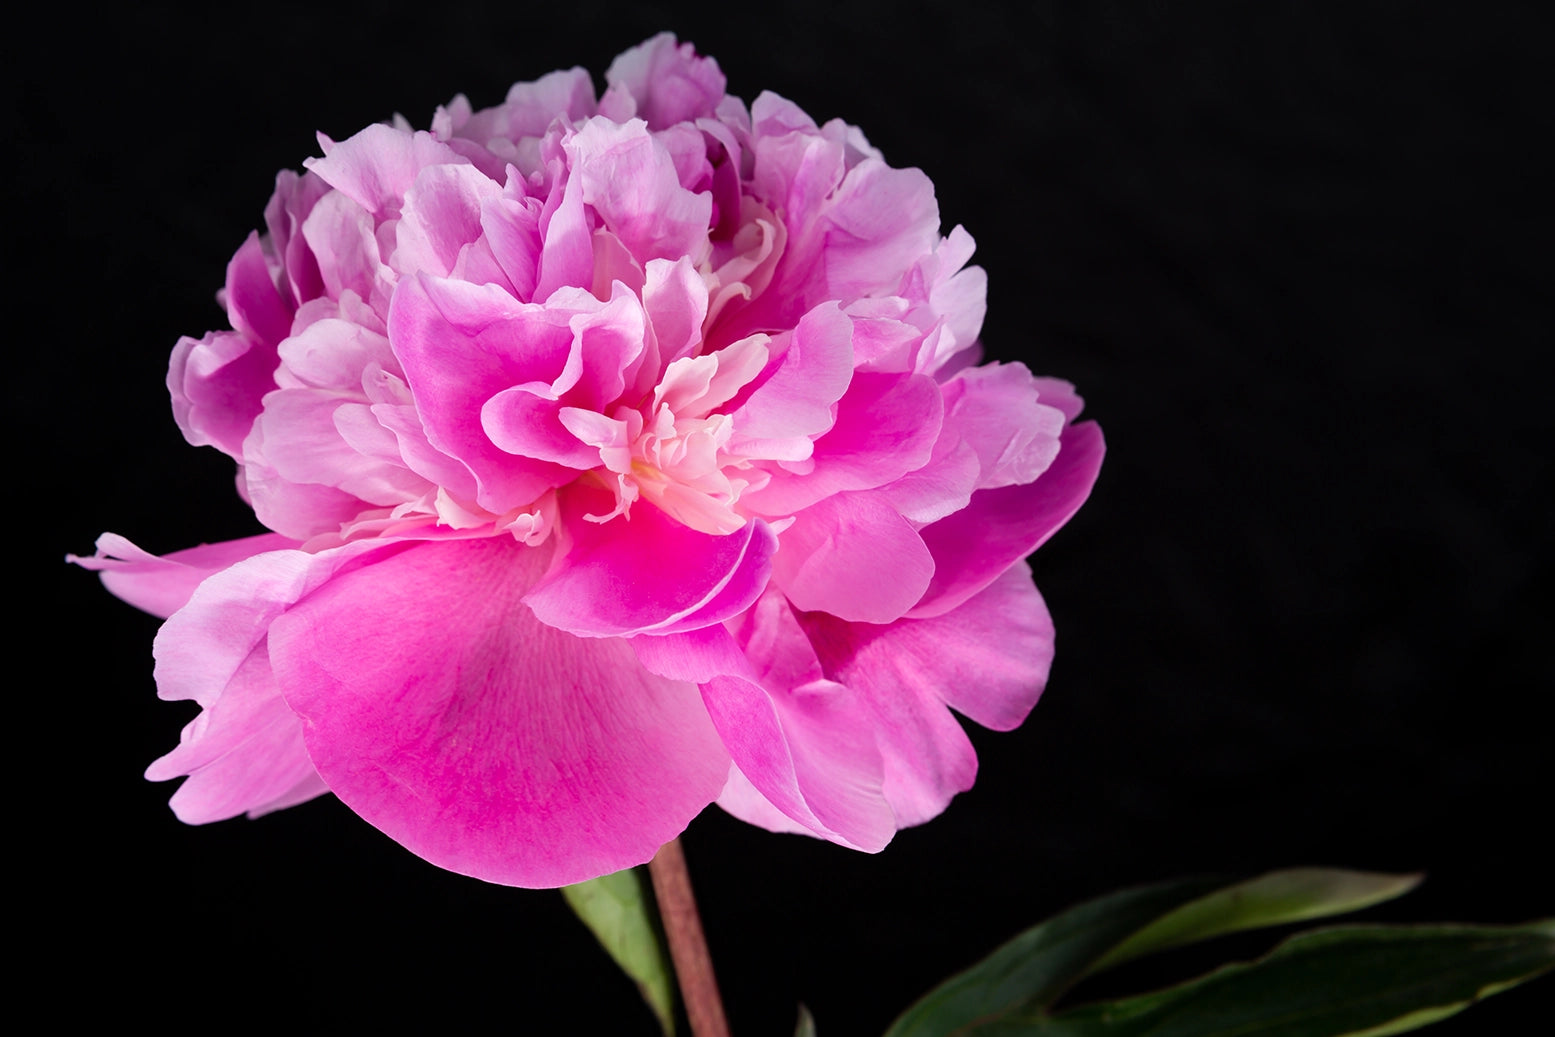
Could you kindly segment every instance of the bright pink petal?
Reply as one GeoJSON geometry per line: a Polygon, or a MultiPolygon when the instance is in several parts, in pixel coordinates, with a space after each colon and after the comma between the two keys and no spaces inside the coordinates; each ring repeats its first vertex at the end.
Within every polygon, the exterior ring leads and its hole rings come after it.
{"type": "Polygon", "coordinates": [[[712,201],[710,194],[692,192],[683,187],[671,156],[640,122],[617,124],[602,118],[590,119],[567,145],[573,166],[573,178],[580,178],[583,202],[593,208],[641,265],[660,258],[674,260],[687,255],[699,263],[707,254],[712,201]]]}
{"type": "Polygon", "coordinates": [[[303,746],[301,722],[283,702],[269,665],[266,633],[274,620],[345,567],[373,552],[393,553],[397,548],[379,543],[363,542],[312,555],[296,550],[268,551],[237,562],[201,582],[186,604],[161,627],[154,645],[158,694],[165,699],[194,699],[203,710],[184,730],[178,747],[148,768],[147,776],[156,781],[189,775],[170,803],[180,818],[190,823],[203,823],[268,808],[308,785],[313,769],[303,746]]]}
{"type": "Polygon", "coordinates": [[[847,624],[817,613],[799,617],[828,675],[855,689],[875,710],[875,724],[885,768],[884,790],[902,826],[920,823],[940,814],[953,795],[972,786],[977,761],[965,734],[946,707],[950,705],[983,725],[1007,731],[1026,717],[1044,687],[1053,653],[1052,626],[1044,603],[1032,584],[1028,567],[1018,563],[960,608],[934,619],[901,621],[886,627],[847,624]]]}
{"type": "Polygon", "coordinates": [[[875,743],[872,712],[849,687],[823,679],[792,689],[768,691],[754,682],[736,677],[717,677],[701,686],[708,713],[737,767],[768,803],[810,832],[846,846],[873,853],[886,846],[898,825],[882,786],[881,754],[875,743]]]}
{"type": "Polygon", "coordinates": [[[833,407],[846,391],[853,376],[852,321],[832,303],[826,303],[805,314],[787,340],[787,349],[772,362],[773,372],[733,414],[735,430],[730,450],[740,451],[743,445],[754,453],[765,440],[817,436],[834,425],[833,407]]]}
{"type": "Polygon", "coordinates": [[[308,749],[322,777],[351,808],[403,845],[441,867],[495,882],[536,887],[571,883],[645,862],[719,793],[730,764],[693,685],[649,675],[623,640],[580,639],[537,621],[520,598],[544,567],[548,553],[499,538],[425,544],[337,578],[272,626],[270,643],[273,665],[290,704],[304,719],[308,749]]]}
{"type": "Polygon", "coordinates": [[[625,117],[634,115],[646,120],[650,129],[658,130],[679,123],[713,115],[727,83],[715,60],[709,57],[697,57],[691,43],[677,44],[673,33],[662,33],[617,56],[604,74],[610,87],[604,104],[620,103],[613,95],[623,92],[634,102],[625,117]]]}
{"type": "Polygon", "coordinates": [[[385,124],[374,124],[343,141],[331,144],[324,157],[309,159],[305,164],[309,170],[372,214],[394,214],[422,169],[437,164],[467,164],[468,160],[426,132],[409,133],[385,124]]]}
{"type": "Polygon", "coordinates": [[[887,624],[899,618],[921,598],[934,572],[935,560],[918,534],[883,495],[867,492],[834,495],[803,511],[779,538],[779,551],[773,559],[773,579],[800,610],[821,610],[850,621],[887,624]]]}
{"type": "Polygon", "coordinates": [[[482,286],[418,277],[401,282],[389,316],[390,338],[403,365],[429,444],[468,466],[478,481],[477,503],[496,515],[529,503],[547,490],[571,480],[576,473],[557,465],[514,457],[493,443],[480,422],[480,405],[506,388],[533,382],[550,383],[561,375],[572,351],[574,335],[568,324],[572,312],[519,303],[496,286],[482,286]]]}
{"type": "Polygon", "coordinates": [[[274,346],[291,333],[292,309],[282,298],[273,279],[257,233],[251,233],[229,263],[223,299],[234,329],[259,342],[274,346]]]}
{"type": "Polygon", "coordinates": [[[572,543],[567,554],[524,599],[542,622],[584,637],[627,636],[642,632],[671,633],[699,629],[738,614],[750,605],[767,585],[776,540],[767,524],[756,521],[729,535],[706,534],[683,525],[646,502],[640,502],[629,514],[601,523],[583,516],[610,514],[615,501],[603,492],[572,488],[564,495],[563,522],[572,543]]]}
{"type": "Polygon", "coordinates": [[[778,516],[796,512],[834,493],[878,488],[928,464],[941,429],[943,408],[939,386],[927,376],[858,373],[837,405],[835,423],[814,441],[812,470],[801,476],[777,469],[769,485],[746,496],[744,504],[757,513],[778,516]]]}
{"type": "Polygon", "coordinates": [[[167,618],[185,605],[198,586],[208,577],[254,555],[296,547],[298,543],[272,533],[213,544],[204,544],[158,557],[144,551],[123,537],[107,532],[98,538],[96,555],[87,559],[69,555],[66,560],[100,573],[103,584],[111,593],[130,604],[160,618],[167,618]]]}
{"type": "Polygon", "coordinates": [[[275,388],[274,376],[278,362],[275,348],[237,332],[211,332],[200,340],[181,337],[173,350],[166,382],[171,398],[175,420],[189,443],[196,446],[211,445],[237,459],[242,459],[242,445],[262,407],[263,394],[275,388]]]}
{"type": "Polygon", "coordinates": [[[992,488],[1035,481],[1059,454],[1060,438],[1068,420],[1062,411],[1039,401],[1040,384],[1023,364],[992,364],[963,370],[945,383],[946,424],[978,452],[981,468],[979,488],[992,488]]]}
{"type": "Polygon", "coordinates": [[[632,645],[648,669],[672,678],[698,681],[710,714],[741,775],[747,779],[755,796],[724,804],[747,821],[765,816],[761,803],[785,819],[774,830],[798,830],[871,852],[885,846],[898,826],[882,791],[881,757],[875,743],[872,708],[847,687],[826,679],[815,653],[782,593],[771,590],[730,625],[733,635],[721,625],[668,637],[642,636],[632,638],[632,645]]]}
{"type": "Polygon", "coordinates": [[[1067,427],[1058,456],[1034,483],[977,491],[966,508],[919,531],[934,560],[934,575],[927,592],[910,614],[916,618],[944,614],[984,588],[1014,563],[1038,548],[1076,512],[1089,494],[1099,472],[1105,448],[1101,430],[1093,421],[1067,427]]]}

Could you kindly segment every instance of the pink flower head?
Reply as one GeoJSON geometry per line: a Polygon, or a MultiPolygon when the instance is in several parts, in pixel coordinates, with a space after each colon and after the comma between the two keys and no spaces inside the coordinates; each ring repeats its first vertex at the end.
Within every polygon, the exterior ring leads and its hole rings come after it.
{"type": "Polygon", "coordinates": [[[995,730],[1020,725],[1042,691],[1052,652],[1052,625],[1023,559],[1076,512],[1097,474],[1104,446],[1071,387],[1013,364],[976,366],[986,283],[965,230],[941,237],[933,186],[920,170],[890,168],[855,126],[815,123],[791,102],[765,92],[750,107],[726,93],[718,65],[666,33],[618,57],[602,99],[580,68],[515,85],[501,105],[478,112],[458,96],[422,131],[381,124],[323,148],[302,175],[281,172],[264,224],[232,257],[221,299],[233,328],[177,343],[167,377],[176,419],[191,444],[213,446],[237,460],[240,490],[270,534],[155,557],[110,534],[86,564],[121,598],[167,619],[154,644],[160,696],[197,701],[203,710],[147,777],[186,777],[171,806],[188,823],[264,813],[331,791],[371,823],[434,864],[495,882],[538,887],[575,882],[645,861],[711,801],[751,823],[878,851],[899,828],[931,819],[974,780],[977,760],[951,709],[995,730]]]}

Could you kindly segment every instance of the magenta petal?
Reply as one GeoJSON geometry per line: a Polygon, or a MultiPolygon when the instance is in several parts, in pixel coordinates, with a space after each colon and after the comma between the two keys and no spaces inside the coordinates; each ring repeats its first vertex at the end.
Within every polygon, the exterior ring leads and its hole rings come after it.
{"type": "Polygon", "coordinates": [[[351,808],[412,851],[441,867],[494,882],[535,887],[568,884],[645,862],[719,793],[730,763],[693,685],[650,675],[622,640],[581,639],[537,622],[520,598],[545,565],[547,552],[500,538],[428,543],[337,578],[272,626],[271,655],[289,705],[303,717],[309,753],[323,778],[351,808]]]}
{"type": "Polygon", "coordinates": [[[298,543],[273,533],[190,548],[158,557],[142,550],[123,537],[109,533],[98,538],[96,555],[87,559],[67,555],[67,560],[91,570],[101,571],[103,586],[122,600],[155,616],[165,619],[184,606],[196,589],[206,578],[243,560],[262,553],[296,547],[298,543]]]}
{"type": "Polygon", "coordinates": [[[376,214],[397,210],[421,170],[431,165],[452,163],[467,164],[468,160],[426,132],[409,133],[385,124],[373,124],[344,141],[332,144],[323,158],[313,158],[304,163],[308,169],[369,212],[376,214]]]}
{"type": "Polygon", "coordinates": [[[156,782],[189,775],[168,803],[180,820],[193,825],[227,819],[246,812],[261,812],[316,774],[304,746],[302,723],[281,698],[263,644],[250,653],[222,690],[222,694],[185,728],[178,747],[152,764],[145,777],[156,782]]]}
{"type": "Polygon", "coordinates": [[[755,521],[728,535],[706,534],[683,525],[651,505],[640,501],[628,516],[600,523],[583,516],[609,514],[615,502],[603,493],[573,490],[564,495],[563,520],[572,541],[569,553],[524,599],[543,623],[586,637],[628,636],[639,633],[675,633],[702,628],[741,613],[767,585],[776,539],[765,522],[755,521]]]}
{"type": "Polygon", "coordinates": [[[274,346],[291,333],[292,309],[284,301],[273,280],[257,233],[252,232],[228,265],[224,301],[234,328],[259,342],[274,346]]]}
{"type": "Polygon", "coordinates": [[[1057,458],[1036,482],[977,491],[966,508],[919,531],[934,560],[934,576],[925,595],[909,615],[919,618],[944,614],[984,588],[1012,564],[1038,548],[1075,513],[1088,496],[1098,474],[1105,450],[1101,429],[1092,421],[1066,428],[1057,458]]]}
{"type": "Polygon", "coordinates": [[[815,441],[813,449],[814,469],[802,477],[776,470],[770,485],[745,497],[746,505],[759,513],[778,516],[795,512],[835,493],[881,487],[929,464],[941,427],[944,413],[939,386],[928,376],[858,373],[837,405],[835,423],[815,441]]]}
{"type": "Polygon", "coordinates": [[[773,579],[799,610],[822,610],[849,621],[886,624],[900,617],[921,598],[934,572],[935,560],[918,534],[881,493],[864,492],[837,494],[801,512],[779,538],[780,549],[773,560],[773,579]]]}
{"type": "Polygon", "coordinates": [[[243,459],[242,445],[262,407],[262,396],[276,387],[274,376],[279,361],[275,347],[236,332],[210,332],[202,339],[180,338],[172,353],[166,382],[176,421],[190,445],[211,445],[234,458],[243,459]]]}
{"type": "Polygon", "coordinates": [[[956,793],[971,787],[976,773],[976,757],[960,726],[945,707],[952,706],[979,723],[1000,730],[1012,729],[1024,720],[1044,687],[1053,653],[1052,626],[1045,605],[1032,583],[1028,566],[1017,563],[971,600],[946,615],[924,620],[905,620],[887,627],[847,624],[817,613],[799,617],[829,676],[853,686],[876,712],[876,730],[884,760],[886,794],[902,825],[918,824],[939,814],[956,793]]]}
{"type": "Polygon", "coordinates": [[[882,788],[881,756],[875,744],[872,714],[849,687],[823,679],[794,689],[769,692],[752,681],[736,677],[717,677],[701,686],[706,708],[737,767],[769,803],[810,832],[851,847],[875,853],[889,842],[898,825],[882,788]]]}
{"type": "Polygon", "coordinates": [[[815,437],[833,426],[834,406],[847,390],[853,375],[852,321],[833,303],[826,303],[804,314],[789,339],[787,350],[773,362],[773,372],[734,414],[734,444],[758,443],[762,440],[801,436],[815,437]]]}
{"type": "Polygon", "coordinates": [[[168,699],[194,699],[203,710],[184,730],[178,748],[152,764],[146,775],[154,781],[189,775],[170,803],[180,818],[190,823],[202,823],[265,809],[307,787],[313,770],[302,742],[302,723],[283,702],[269,664],[266,637],[272,621],[349,564],[376,551],[391,555],[397,548],[370,541],[311,555],[297,550],[272,550],[237,562],[203,581],[184,606],[162,625],[154,645],[159,696],[168,699]]]}
{"type": "Polygon", "coordinates": [[[677,44],[673,33],[661,33],[616,57],[605,74],[612,91],[623,90],[634,100],[635,115],[646,120],[650,129],[661,129],[681,122],[712,115],[719,100],[723,97],[726,81],[714,59],[696,56],[691,43],[677,44]]]}
{"type": "Polygon", "coordinates": [[[1059,453],[1061,437],[1068,420],[1063,411],[1038,400],[1043,385],[1021,364],[992,364],[963,370],[948,380],[944,388],[947,409],[945,423],[978,452],[981,468],[980,489],[1035,481],[1059,453]]]}
{"type": "Polygon", "coordinates": [[[567,323],[573,313],[519,303],[495,285],[479,286],[418,276],[400,282],[389,314],[389,334],[403,367],[430,445],[467,465],[478,481],[477,503],[496,514],[527,505],[545,491],[574,477],[574,471],[547,462],[519,459],[493,443],[482,426],[479,405],[510,386],[553,381],[563,373],[573,348],[574,335],[567,323]]]}

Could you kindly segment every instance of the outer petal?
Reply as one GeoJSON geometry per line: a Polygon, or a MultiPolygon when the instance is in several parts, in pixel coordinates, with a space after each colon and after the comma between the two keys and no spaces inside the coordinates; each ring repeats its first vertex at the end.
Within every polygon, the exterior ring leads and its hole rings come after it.
{"type": "Polygon", "coordinates": [[[296,547],[298,543],[276,534],[267,534],[214,544],[204,544],[159,557],[144,551],[123,537],[108,532],[97,539],[97,553],[90,559],[67,555],[67,560],[91,570],[101,571],[104,586],[122,600],[155,616],[167,618],[184,606],[199,585],[209,576],[254,555],[296,547]]]}
{"type": "Polygon", "coordinates": [[[425,544],[339,577],[277,622],[271,630],[271,657],[290,706],[303,716],[309,753],[330,787],[359,814],[416,853],[441,867],[498,883],[539,887],[572,883],[644,862],[719,793],[730,764],[692,684],[661,679],[643,669],[624,640],[582,640],[537,621],[520,599],[545,566],[547,552],[496,538],[425,544]]]}
{"type": "Polygon", "coordinates": [[[235,331],[210,332],[202,339],[180,338],[172,353],[166,382],[172,401],[174,417],[187,441],[195,446],[212,445],[235,459],[242,460],[242,445],[262,407],[262,395],[276,387],[274,377],[278,361],[275,348],[235,331]]]}
{"type": "Polygon", "coordinates": [[[850,688],[825,678],[819,661],[781,592],[771,590],[730,625],[735,635],[720,626],[669,637],[639,636],[631,641],[647,668],[670,677],[699,681],[707,708],[746,785],[724,793],[726,809],[747,821],[779,831],[801,831],[871,853],[885,846],[898,826],[883,792],[881,754],[875,744],[873,708],[850,688]]]}
{"type": "Polygon", "coordinates": [[[605,103],[630,108],[626,116],[637,115],[646,120],[650,129],[656,130],[711,115],[723,96],[726,82],[715,61],[709,57],[697,57],[691,43],[677,45],[673,33],[661,33],[616,57],[604,75],[611,88],[605,103]],[[629,105],[618,95],[623,92],[634,102],[629,105]]]}
{"type": "Polygon", "coordinates": [[[847,620],[882,624],[898,619],[920,600],[934,572],[934,560],[920,536],[881,493],[864,492],[836,494],[803,511],[780,537],[780,549],[773,561],[773,578],[800,610],[821,610],[847,620]]]}
{"type": "Polygon", "coordinates": [[[919,531],[934,558],[935,572],[927,592],[909,615],[918,618],[943,614],[977,593],[1018,560],[1037,549],[1073,515],[1088,496],[1098,474],[1105,450],[1101,429],[1092,421],[1066,428],[1057,458],[1036,482],[977,491],[966,508],[919,531]]]}
{"type": "Polygon", "coordinates": [[[584,637],[625,636],[643,632],[674,633],[706,627],[743,612],[767,586],[776,539],[765,522],[753,521],[737,532],[722,536],[703,533],[685,526],[643,501],[629,515],[601,523],[583,517],[589,514],[609,514],[615,502],[605,494],[572,489],[565,496],[563,519],[573,542],[569,553],[524,598],[542,622],[584,637]]]}
{"type": "Polygon", "coordinates": [[[902,826],[920,823],[940,814],[953,795],[972,786],[977,762],[967,737],[945,706],[953,706],[978,722],[1000,730],[1016,727],[1032,708],[1045,683],[1053,651],[1052,627],[1045,605],[1032,584],[1028,567],[1018,563],[958,610],[929,620],[906,620],[884,627],[845,623],[814,612],[799,617],[828,675],[853,687],[875,710],[875,729],[884,760],[884,791],[902,826]]]}
{"type": "Polygon", "coordinates": [[[159,694],[166,699],[194,698],[204,709],[184,730],[178,747],[148,768],[147,776],[155,781],[190,775],[170,801],[175,813],[187,823],[203,823],[274,808],[278,802],[296,802],[320,791],[303,744],[301,723],[282,700],[269,665],[266,638],[272,620],[356,559],[374,552],[393,553],[395,546],[363,542],[312,555],[296,550],[277,550],[251,556],[204,580],[185,605],[163,625],[154,646],[159,694]]]}

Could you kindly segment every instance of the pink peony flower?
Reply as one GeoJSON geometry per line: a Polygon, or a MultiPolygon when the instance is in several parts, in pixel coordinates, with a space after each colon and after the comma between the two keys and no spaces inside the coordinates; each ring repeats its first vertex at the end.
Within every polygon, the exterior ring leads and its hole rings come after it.
{"type": "Polygon", "coordinates": [[[900,828],[931,819],[974,780],[977,760],[951,709],[995,730],[1020,725],[1042,691],[1052,652],[1052,625],[1023,559],[1071,516],[1089,493],[1104,447],[1071,387],[1013,364],[976,366],[986,283],[964,229],[941,238],[933,184],[917,169],[891,169],[855,126],[815,123],[792,103],[766,92],[750,106],[726,94],[718,64],[665,34],[618,57],[602,99],[580,68],[514,86],[503,104],[478,112],[460,95],[418,132],[398,120],[322,146],[303,175],[281,172],[264,224],[233,256],[221,297],[233,328],[176,344],[168,377],[175,417],[191,444],[215,446],[238,461],[240,490],[270,534],[153,557],[111,533],[86,560],[116,595],[167,620],[154,643],[159,694],[203,707],[148,778],[186,777],[171,805],[187,823],[266,813],[331,791],[364,818],[433,864],[495,882],[536,887],[571,883],[643,862],[712,801],[749,822],[875,852],[900,828]]]}

